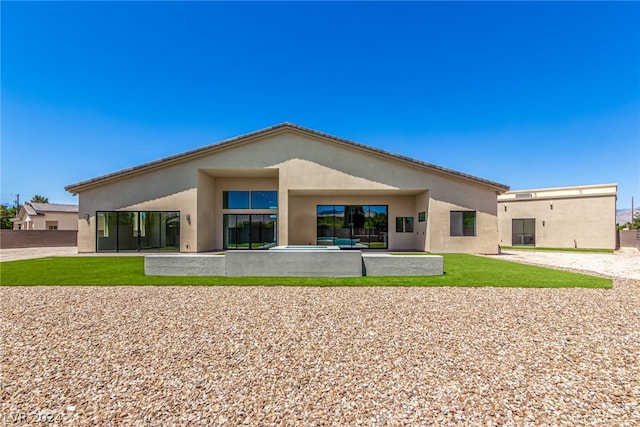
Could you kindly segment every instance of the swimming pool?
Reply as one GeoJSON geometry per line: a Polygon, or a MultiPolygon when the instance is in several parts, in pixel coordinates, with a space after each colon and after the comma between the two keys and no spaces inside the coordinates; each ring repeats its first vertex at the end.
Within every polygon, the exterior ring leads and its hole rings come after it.
{"type": "Polygon", "coordinates": [[[306,252],[311,251],[322,251],[329,250],[333,251],[340,250],[339,246],[328,245],[324,246],[318,245],[289,245],[285,246],[279,246],[273,247],[268,250],[273,251],[302,251],[306,252]]]}

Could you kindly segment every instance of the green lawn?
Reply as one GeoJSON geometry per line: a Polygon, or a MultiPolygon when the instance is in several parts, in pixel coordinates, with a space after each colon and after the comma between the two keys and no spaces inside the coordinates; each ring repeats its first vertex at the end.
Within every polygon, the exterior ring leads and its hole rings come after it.
{"type": "Polygon", "coordinates": [[[378,277],[344,278],[246,277],[240,278],[218,277],[182,277],[144,276],[144,257],[58,257],[0,263],[0,285],[234,285],[339,286],[464,286],[527,287],[553,287],[611,288],[613,282],[608,279],[549,269],[476,256],[460,254],[445,254],[444,259],[445,275],[429,277],[378,277]]]}

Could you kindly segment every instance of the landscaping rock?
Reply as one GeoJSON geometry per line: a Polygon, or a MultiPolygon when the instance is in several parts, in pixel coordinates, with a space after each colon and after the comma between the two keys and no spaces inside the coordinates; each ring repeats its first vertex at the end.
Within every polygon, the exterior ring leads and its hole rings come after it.
{"type": "Polygon", "coordinates": [[[639,425],[640,417],[640,281],[615,278],[612,289],[588,289],[308,287],[0,287],[0,414],[6,422],[25,416],[24,425],[48,420],[48,425],[293,425],[433,425],[639,425]]]}

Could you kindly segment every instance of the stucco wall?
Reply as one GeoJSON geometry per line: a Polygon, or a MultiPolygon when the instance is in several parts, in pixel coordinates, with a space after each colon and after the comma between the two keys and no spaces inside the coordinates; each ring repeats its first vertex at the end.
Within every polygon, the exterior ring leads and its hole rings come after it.
{"type": "Polygon", "coordinates": [[[430,243],[430,251],[434,253],[476,253],[493,254],[498,252],[497,196],[495,192],[472,186],[462,184],[454,181],[449,183],[443,182],[431,189],[430,194],[429,217],[428,224],[430,243]],[[450,211],[476,211],[476,236],[450,236],[450,211]]]}
{"type": "Polygon", "coordinates": [[[500,244],[504,246],[512,246],[512,219],[535,218],[535,246],[542,247],[615,249],[616,243],[615,215],[616,203],[616,195],[601,196],[531,199],[500,201],[498,205],[499,236],[500,244]]]}
{"type": "MultiPolygon", "coordinates": [[[[253,178],[255,177],[242,177],[234,178],[222,177],[216,179],[216,183],[213,195],[214,196],[213,221],[207,229],[213,236],[213,246],[206,249],[209,250],[223,248],[223,214],[246,213],[250,211],[233,209],[223,209],[223,191],[278,191],[278,179],[271,177],[253,178]]],[[[264,209],[266,210],[250,210],[254,214],[273,214],[272,210],[264,209]]],[[[205,190],[199,188],[199,194],[205,190]]],[[[206,206],[202,206],[205,210],[210,208],[206,206]]],[[[278,217],[278,224],[282,220],[278,217]]],[[[281,198],[279,193],[279,200],[281,198]]]]}
{"type": "Polygon", "coordinates": [[[415,250],[420,251],[430,251],[430,239],[428,239],[428,227],[427,227],[429,216],[429,191],[424,191],[419,193],[415,197],[415,203],[414,207],[415,215],[415,227],[416,235],[415,250]],[[419,220],[419,212],[425,212],[425,221],[421,222],[419,220]]]}
{"type": "Polygon", "coordinates": [[[79,196],[79,211],[80,217],[78,229],[78,252],[96,252],[96,211],[126,210],[153,210],[162,211],[171,210],[180,212],[180,250],[184,252],[197,252],[196,218],[197,214],[197,205],[196,201],[197,187],[197,170],[190,169],[184,165],[177,165],[120,180],[84,191],[79,196]],[[187,213],[192,218],[191,224],[186,220],[187,213]],[[89,222],[84,219],[85,213],[90,215],[89,222]]]}
{"type": "Polygon", "coordinates": [[[197,223],[197,252],[209,251],[218,248],[222,248],[222,246],[217,246],[216,241],[216,234],[219,234],[216,218],[219,217],[220,202],[217,202],[216,193],[216,178],[201,171],[198,172],[197,211],[194,227],[197,223]]]}
{"type": "Polygon", "coordinates": [[[388,205],[388,250],[416,250],[418,243],[418,230],[410,233],[396,233],[395,226],[395,216],[413,216],[417,222],[415,196],[389,196],[363,195],[359,196],[343,195],[338,194],[330,196],[289,196],[289,245],[315,245],[317,237],[317,216],[316,209],[317,205],[388,205]]]}

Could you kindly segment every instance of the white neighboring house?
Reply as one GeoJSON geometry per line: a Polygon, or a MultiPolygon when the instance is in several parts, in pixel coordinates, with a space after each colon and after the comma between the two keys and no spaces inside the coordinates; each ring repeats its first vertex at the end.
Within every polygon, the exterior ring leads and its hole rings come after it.
{"type": "Polygon", "coordinates": [[[78,230],[78,205],[43,203],[26,203],[20,209],[17,217],[12,219],[14,230],[78,230]]]}

